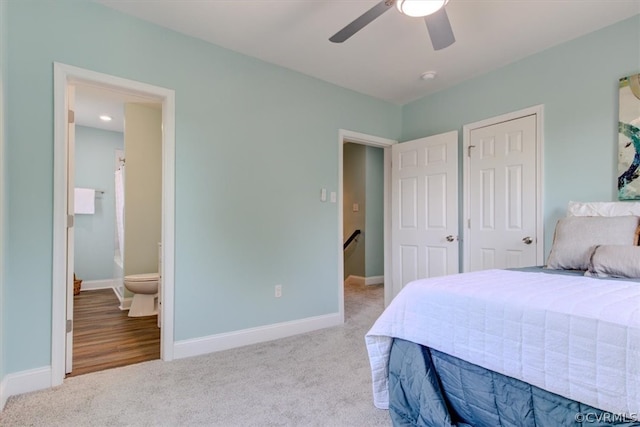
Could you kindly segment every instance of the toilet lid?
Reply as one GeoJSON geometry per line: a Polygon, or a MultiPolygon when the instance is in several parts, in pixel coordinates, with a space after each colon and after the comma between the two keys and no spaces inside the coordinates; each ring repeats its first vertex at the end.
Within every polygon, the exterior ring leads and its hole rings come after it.
{"type": "Polygon", "coordinates": [[[142,273],[144,274],[139,274],[129,275],[125,276],[124,279],[126,281],[133,282],[137,282],[158,281],[159,279],[159,273],[142,273]]]}

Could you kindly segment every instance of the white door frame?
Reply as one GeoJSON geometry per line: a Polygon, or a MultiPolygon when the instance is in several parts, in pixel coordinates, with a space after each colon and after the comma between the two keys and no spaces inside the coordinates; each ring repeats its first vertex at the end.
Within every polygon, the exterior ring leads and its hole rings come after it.
{"type": "Polygon", "coordinates": [[[383,214],[384,228],[384,291],[385,307],[390,303],[393,296],[393,292],[391,269],[391,208],[390,204],[391,198],[391,146],[399,141],[397,141],[347,130],[340,129],[338,143],[338,190],[337,194],[338,212],[338,230],[339,252],[338,267],[339,295],[339,313],[342,323],[344,323],[344,268],[343,233],[344,229],[343,206],[343,145],[350,142],[369,146],[384,148],[384,197],[384,210],[383,214]]]}
{"type": "Polygon", "coordinates": [[[543,195],[543,144],[544,140],[543,129],[543,119],[544,105],[537,105],[531,107],[472,123],[463,126],[463,215],[463,272],[469,271],[470,259],[470,248],[468,243],[469,233],[468,221],[470,217],[470,163],[467,155],[471,137],[471,132],[476,129],[527,116],[536,115],[536,205],[537,209],[536,216],[536,241],[537,245],[536,258],[536,264],[541,266],[544,262],[543,195]]]}
{"type": "Polygon", "coordinates": [[[66,289],[67,285],[66,276],[67,259],[66,242],[67,210],[67,89],[69,84],[85,84],[134,93],[162,101],[162,124],[163,128],[162,157],[162,252],[162,286],[163,304],[161,305],[163,324],[161,331],[161,359],[166,361],[173,360],[174,342],[174,275],[175,217],[174,213],[175,197],[175,94],[173,90],[96,72],[60,63],[54,62],[54,116],[53,237],[52,310],[51,386],[61,385],[65,376],[66,289]]]}

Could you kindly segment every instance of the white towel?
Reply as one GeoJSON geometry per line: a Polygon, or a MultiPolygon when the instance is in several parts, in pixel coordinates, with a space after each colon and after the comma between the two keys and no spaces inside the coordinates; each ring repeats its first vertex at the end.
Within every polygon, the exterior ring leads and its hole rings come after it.
{"type": "Polygon", "coordinates": [[[87,188],[75,188],[74,195],[74,214],[95,214],[95,190],[87,188]]]}

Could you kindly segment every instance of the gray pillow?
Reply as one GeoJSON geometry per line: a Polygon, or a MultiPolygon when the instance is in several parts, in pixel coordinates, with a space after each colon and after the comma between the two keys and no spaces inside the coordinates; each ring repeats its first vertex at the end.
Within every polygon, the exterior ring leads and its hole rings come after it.
{"type": "Polygon", "coordinates": [[[636,233],[639,222],[639,216],[596,217],[586,216],[572,216],[560,219],[556,226],[552,248],[548,258],[546,267],[550,269],[587,270],[589,266],[590,258],[596,246],[601,245],[635,245],[636,233]]]}
{"type": "Polygon", "coordinates": [[[640,246],[616,245],[602,245],[596,247],[592,254],[587,272],[585,272],[585,276],[607,277],[640,278],[640,246]]]}

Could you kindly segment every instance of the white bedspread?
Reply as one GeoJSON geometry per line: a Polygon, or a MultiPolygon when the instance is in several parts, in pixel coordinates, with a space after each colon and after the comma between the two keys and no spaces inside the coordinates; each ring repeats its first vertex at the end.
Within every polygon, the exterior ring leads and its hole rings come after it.
{"type": "Polygon", "coordinates": [[[640,414],[640,283],[551,274],[501,270],[489,270],[415,281],[407,285],[381,315],[365,337],[372,371],[375,407],[388,409],[388,362],[392,336],[421,344],[566,397],[613,413],[640,414]]]}

